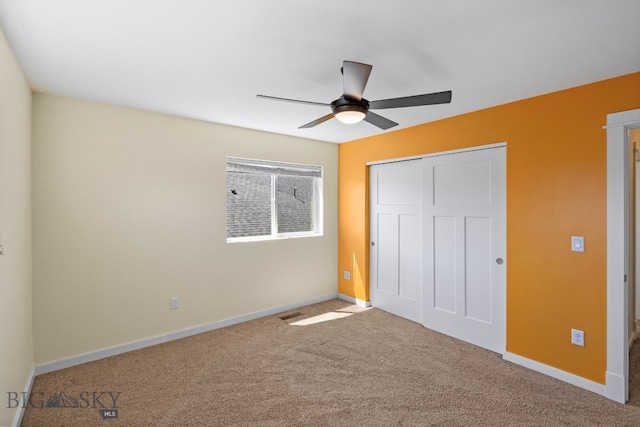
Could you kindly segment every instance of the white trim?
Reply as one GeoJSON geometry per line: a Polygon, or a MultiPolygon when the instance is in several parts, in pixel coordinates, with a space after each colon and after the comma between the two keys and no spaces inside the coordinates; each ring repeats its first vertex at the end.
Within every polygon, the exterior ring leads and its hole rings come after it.
{"type": "Polygon", "coordinates": [[[367,162],[365,166],[398,162],[407,161],[431,157],[442,156],[474,151],[490,149],[500,147],[506,147],[506,142],[502,142],[498,143],[495,143],[454,150],[436,152],[432,153],[400,158],[391,159],[387,159],[378,161],[367,162]]]}
{"type": "Polygon", "coordinates": [[[177,331],[115,346],[54,361],[35,366],[35,375],[39,375],[102,359],[113,356],[191,336],[272,315],[293,309],[334,299],[338,297],[338,293],[334,293],[327,295],[318,297],[294,303],[284,305],[227,319],[177,331]]]}
{"type": "MultiPolygon", "coordinates": [[[[18,407],[13,419],[12,426],[14,427],[18,427],[21,425],[24,414],[26,407],[24,403],[18,407]]],[[[33,383],[36,375],[35,371],[35,367],[32,367],[29,375],[25,384],[23,391],[24,392],[23,396],[30,394],[32,389],[33,383]]]]}
{"type": "Polygon", "coordinates": [[[542,363],[505,351],[502,358],[505,360],[538,372],[581,388],[606,397],[606,390],[605,385],[601,384],[595,382],[542,363]]]}
{"type": "Polygon", "coordinates": [[[605,389],[605,397],[616,402],[621,403],[626,403],[627,398],[626,397],[627,382],[624,377],[612,372],[607,371],[605,379],[606,384],[605,389]]]}
{"type": "Polygon", "coordinates": [[[609,129],[619,127],[637,128],[640,125],[635,121],[628,121],[630,122],[615,123],[615,124],[603,126],[602,128],[606,130],[609,129]]]}
{"type": "MultiPolygon", "coordinates": [[[[290,239],[300,238],[315,237],[321,237],[323,236],[322,232],[311,231],[309,232],[301,232],[287,233],[273,234],[261,236],[255,236],[237,237],[227,238],[225,242],[231,244],[236,243],[251,242],[270,241],[290,239]]],[[[275,218],[275,214],[273,217],[275,218]]]]}
{"type": "Polygon", "coordinates": [[[358,299],[339,293],[338,294],[337,298],[359,306],[364,308],[368,308],[371,307],[370,301],[366,301],[358,299]]]}
{"type": "Polygon", "coordinates": [[[636,127],[640,125],[638,117],[640,109],[630,110],[616,113],[608,114],[607,117],[607,125],[602,128],[607,129],[614,127],[620,127],[625,126],[636,127]]]}
{"type": "Polygon", "coordinates": [[[627,143],[627,128],[640,124],[640,109],[636,109],[607,115],[607,207],[607,348],[606,397],[620,403],[626,403],[628,397],[628,283],[625,282],[627,251],[626,244],[627,198],[628,174],[626,141],[627,143]]]}

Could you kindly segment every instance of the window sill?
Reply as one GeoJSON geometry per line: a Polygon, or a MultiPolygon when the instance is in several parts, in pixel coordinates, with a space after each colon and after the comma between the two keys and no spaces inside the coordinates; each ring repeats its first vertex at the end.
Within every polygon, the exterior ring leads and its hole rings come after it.
{"type": "Polygon", "coordinates": [[[307,232],[303,233],[292,233],[276,235],[262,236],[255,236],[241,237],[227,238],[225,242],[229,243],[255,242],[264,241],[269,241],[289,239],[293,239],[311,237],[316,237],[324,235],[320,232],[307,232]]]}

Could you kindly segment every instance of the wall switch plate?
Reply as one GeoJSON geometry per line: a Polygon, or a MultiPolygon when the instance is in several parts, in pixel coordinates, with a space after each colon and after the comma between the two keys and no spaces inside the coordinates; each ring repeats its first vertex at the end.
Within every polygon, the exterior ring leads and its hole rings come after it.
{"type": "Polygon", "coordinates": [[[171,310],[178,309],[179,307],[179,301],[178,297],[174,297],[170,298],[170,308],[171,310]]]}
{"type": "Polygon", "coordinates": [[[571,332],[571,343],[580,346],[584,346],[585,341],[584,340],[584,332],[580,330],[572,329],[571,332]]]}
{"type": "Polygon", "coordinates": [[[344,271],[343,274],[343,276],[345,280],[349,280],[351,279],[351,275],[350,271],[344,271]]]}
{"type": "Polygon", "coordinates": [[[579,252],[584,252],[584,237],[580,236],[572,236],[571,241],[572,247],[572,251],[579,252]]]}

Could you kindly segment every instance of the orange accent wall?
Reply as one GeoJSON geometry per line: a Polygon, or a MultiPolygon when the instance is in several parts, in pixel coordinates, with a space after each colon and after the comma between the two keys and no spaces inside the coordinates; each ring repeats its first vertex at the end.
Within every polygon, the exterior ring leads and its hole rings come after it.
{"type": "Polygon", "coordinates": [[[504,142],[507,148],[507,351],[604,384],[606,364],[606,132],[602,129],[610,113],[640,108],[640,72],[620,77],[507,104],[438,121],[342,144],[339,148],[339,293],[362,300],[369,301],[369,231],[368,162],[504,142]],[[570,345],[570,328],[582,329],[585,333],[585,347],[570,345]],[[570,238],[573,234],[585,236],[585,253],[571,252],[570,238]],[[342,273],[345,269],[352,272],[351,280],[344,280],[342,273]]]}

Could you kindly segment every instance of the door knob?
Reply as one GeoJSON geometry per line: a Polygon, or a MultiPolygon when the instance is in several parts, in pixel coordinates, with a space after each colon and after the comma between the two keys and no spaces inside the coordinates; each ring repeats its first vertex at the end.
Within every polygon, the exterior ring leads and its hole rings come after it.
{"type": "Polygon", "coordinates": [[[375,246],[375,242],[371,242],[371,246],[375,246]]]}
{"type": "Polygon", "coordinates": [[[503,260],[502,258],[498,258],[497,257],[496,262],[498,265],[502,265],[504,261],[503,260]]]}

